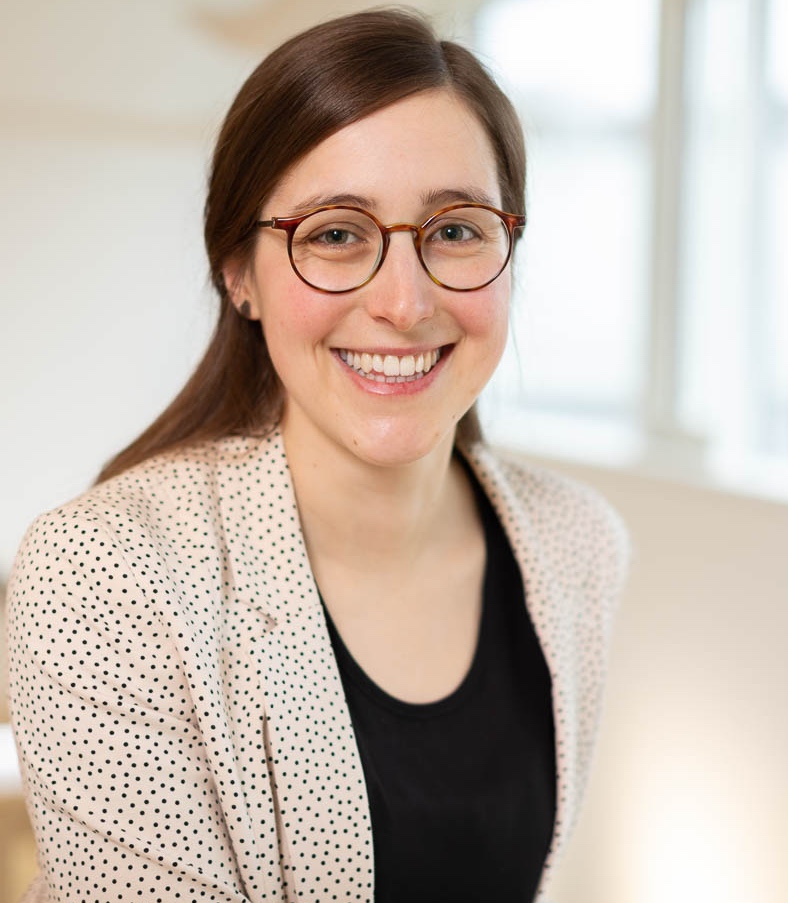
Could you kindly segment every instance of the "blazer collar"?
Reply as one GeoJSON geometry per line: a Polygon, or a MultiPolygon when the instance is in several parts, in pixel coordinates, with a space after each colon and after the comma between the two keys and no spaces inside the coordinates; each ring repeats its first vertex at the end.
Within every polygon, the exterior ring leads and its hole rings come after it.
{"type": "Polygon", "coordinates": [[[554,724],[557,777],[556,816],[553,835],[537,899],[542,900],[540,894],[567,840],[577,813],[577,806],[581,793],[576,755],[580,748],[578,721],[580,677],[577,660],[578,650],[575,644],[565,641],[574,634],[573,616],[578,609],[578,600],[572,597],[577,590],[565,576],[566,562],[561,555],[556,559],[551,550],[556,536],[542,525],[553,521],[554,513],[543,510],[546,502],[540,487],[545,476],[522,462],[507,467],[500,456],[482,442],[461,449],[485,491],[501,521],[522,574],[526,605],[550,673],[554,724]],[[512,480],[512,468],[517,476],[512,480]]]}
{"type": "Polygon", "coordinates": [[[263,438],[233,438],[222,441],[217,471],[219,499],[228,557],[235,594],[251,607],[257,609],[278,624],[299,618],[303,612],[320,608],[320,602],[312,576],[301,529],[296,501],[281,434],[275,431],[263,438]]]}
{"type": "Polygon", "coordinates": [[[253,773],[248,781],[259,788],[260,801],[269,800],[276,818],[282,884],[287,901],[300,899],[299,876],[306,875],[309,881],[323,880],[327,899],[373,900],[372,833],[363,770],[323,610],[308,559],[281,435],[277,432],[261,440],[227,440],[222,449],[218,467],[219,497],[232,583],[233,606],[230,616],[255,675],[262,721],[262,744],[252,737],[240,738],[246,748],[238,752],[253,773]],[[257,761],[247,760],[249,746],[257,750],[257,761]],[[250,608],[258,617],[248,618],[250,608]]]}

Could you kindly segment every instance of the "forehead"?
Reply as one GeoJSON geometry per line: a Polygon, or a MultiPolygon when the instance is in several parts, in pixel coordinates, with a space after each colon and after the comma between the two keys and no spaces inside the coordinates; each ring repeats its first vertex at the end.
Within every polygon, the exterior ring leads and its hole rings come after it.
{"type": "Polygon", "coordinates": [[[265,215],[288,215],[345,197],[361,200],[378,214],[400,219],[422,213],[434,197],[453,195],[500,205],[500,192],[494,152],[484,127],[468,106],[449,91],[438,90],[421,93],[397,102],[347,126],[324,140],[290,168],[265,204],[265,215]]]}

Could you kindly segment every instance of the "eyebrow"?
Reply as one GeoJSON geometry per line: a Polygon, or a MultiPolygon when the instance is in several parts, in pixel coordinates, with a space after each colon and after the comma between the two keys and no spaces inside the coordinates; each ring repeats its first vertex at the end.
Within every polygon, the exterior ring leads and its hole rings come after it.
{"type": "Polygon", "coordinates": [[[429,207],[457,202],[464,202],[479,203],[494,206],[494,201],[486,192],[474,187],[464,187],[460,188],[448,188],[431,190],[421,196],[425,207],[429,207]]]}
{"type": "MultiPolygon", "coordinates": [[[[483,190],[473,187],[450,188],[432,189],[421,194],[420,199],[425,210],[457,202],[478,203],[495,206],[494,200],[483,190]]],[[[318,207],[339,205],[359,207],[374,212],[380,205],[372,198],[351,193],[339,193],[328,195],[314,195],[302,201],[289,211],[287,216],[296,216],[318,207]]]]}
{"type": "Polygon", "coordinates": [[[343,206],[354,206],[374,210],[376,205],[374,201],[363,196],[349,193],[341,193],[330,195],[315,195],[308,198],[297,204],[288,215],[299,215],[317,207],[340,205],[343,206]]]}

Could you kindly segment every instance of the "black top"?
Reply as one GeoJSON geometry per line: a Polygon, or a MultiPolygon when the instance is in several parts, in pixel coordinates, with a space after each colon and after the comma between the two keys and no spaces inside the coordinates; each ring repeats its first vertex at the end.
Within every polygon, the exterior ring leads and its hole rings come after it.
{"type": "Polygon", "coordinates": [[[328,622],[364,770],[371,813],[375,863],[375,903],[524,903],[533,900],[549,846],[555,817],[556,776],[550,675],[526,609],[521,576],[507,539],[493,509],[474,480],[487,548],[481,623],[474,660],[464,680],[447,698],[428,704],[408,704],[389,695],[369,679],[347,650],[329,616],[328,622]]]}

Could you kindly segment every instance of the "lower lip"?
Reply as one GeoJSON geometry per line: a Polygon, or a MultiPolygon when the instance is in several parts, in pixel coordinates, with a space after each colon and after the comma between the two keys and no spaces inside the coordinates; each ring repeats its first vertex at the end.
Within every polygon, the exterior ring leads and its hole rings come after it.
{"type": "Polygon", "coordinates": [[[358,387],[369,393],[381,396],[406,396],[416,394],[428,388],[432,384],[453,350],[453,346],[442,346],[439,360],[426,375],[414,380],[399,382],[381,382],[366,378],[350,367],[339,357],[338,351],[334,351],[334,355],[340,366],[353,380],[358,387]]]}

